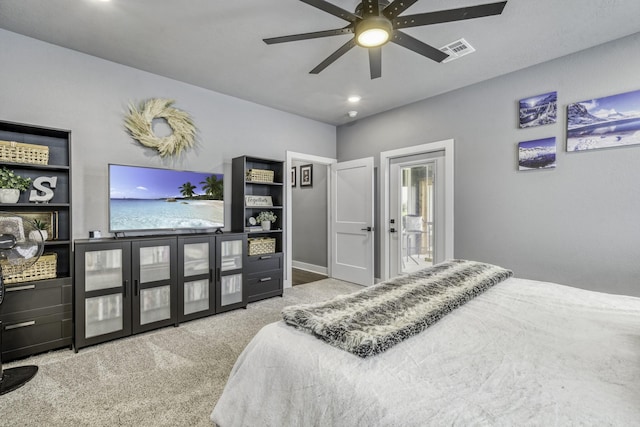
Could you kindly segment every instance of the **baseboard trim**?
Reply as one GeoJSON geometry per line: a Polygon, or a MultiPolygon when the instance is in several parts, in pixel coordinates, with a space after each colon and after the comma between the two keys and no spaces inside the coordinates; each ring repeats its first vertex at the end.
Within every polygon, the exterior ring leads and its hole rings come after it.
{"type": "Polygon", "coordinates": [[[295,268],[307,271],[324,275],[328,275],[328,268],[299,261],[292,260],[292,267],[295,268]]]}

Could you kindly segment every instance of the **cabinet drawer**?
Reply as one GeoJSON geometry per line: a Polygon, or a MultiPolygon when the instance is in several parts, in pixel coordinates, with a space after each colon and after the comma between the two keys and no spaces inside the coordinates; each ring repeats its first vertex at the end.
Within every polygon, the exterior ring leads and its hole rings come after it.
{"type": "Polygon", "coordinates": [[[282,270],[271,270],[252,274],[247,276],[247,290],[249,297],[262,294],[282,290],[282,270]]]}
{"type": "Polygon", "coordinates": [[[69,279],[59,279],[55,280],[48,280],[10,285],[6,285],[5,298],[3,303],[0,307],[0,315],[39,309],[47,307],[68,304],[72,304],[72,287],[69,279]]]}
{"type": "Polygon", "coordinates": [[[18,322],[7,322],[2,324],[2,346],[3,356],[7,356],[5,360],[32,354],[49,349],[71,344],[72,322],[69,316],[61,313],[54,315],[24,319],[18,322]]]}
{"type": "Polygon", "coordinates": [[[272,254],[266,254],[248,257],[246,263],[245,270],[248,274],[270,270],[282,270],[282,259],[283,261],[282,253],[274,253],[272,254]]]}

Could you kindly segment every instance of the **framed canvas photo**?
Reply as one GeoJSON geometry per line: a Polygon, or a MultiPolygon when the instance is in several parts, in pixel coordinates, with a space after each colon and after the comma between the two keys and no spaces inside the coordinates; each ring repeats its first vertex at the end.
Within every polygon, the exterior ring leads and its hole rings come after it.
{"type": "Polygon", "coordinates": [[[574,103],[567,106],[567,151],[579,151],[615,147],[640,144],[640,90],[574,103]]]}
{"type": "Polygon", "coordinates": [[[292,187],[296,187],[297,169],[295,166],[291,168],[291,185],[292,187]]]}
{"type": "Polygon", "coordinates": [[[305,165],[301,165],[300,168],[300,186],[303,187],[311,187],[312,185],[312,169],[313,165],[312,164],[309,164],[305,165]]]}
{"type": "Polygon", "coordinates": [[[518,160],[519,170],[547,169],[556,167],[556,138],[554,137],[547,138],[520,142],[518,145],[518,160]]]}
{"type": "Polygon", "coordinates": [[[525,128],[549,124],[555,123],[557,119],[557,93],[556,91],[519,100],[519,128],[525,128]]]}

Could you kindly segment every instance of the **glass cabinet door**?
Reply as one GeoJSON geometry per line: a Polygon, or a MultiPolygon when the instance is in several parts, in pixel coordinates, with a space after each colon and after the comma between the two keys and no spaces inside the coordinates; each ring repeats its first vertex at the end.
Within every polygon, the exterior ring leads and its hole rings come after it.
{"type": "Polygon", "coordinates": [[[210,248],[212,251],[210,240],[206,241],[182,244],[183,271],[182,276],[184,277],[183,290],[183,300],[182,313],[184,316],[200,312],[205,312],[211,310],[210,301],[210,248]]]}
{"type": "Polygon", "coordinates": [[[79,348],[106,340],[125,336],[131,334],[130,285],[130,244],[126,242],[100,243],[77,244],[75,250],[75,289],[74,293],[76,318],[74,323],[75,333],[75,347],[79,348]]]}
{"type": "Polygon", "coordinates": [[[217,239],[218,243],[217,268],[218,266],[216,297],[216,311],[220,312],[246,306],[246,301],[244,285],[243,264],[243,260],[245,255],[246,235],[237,235],[219,236],[217,239]]]}
{"type": "Polygon", "coordinates": [[[221,271],[223,272],[242,268],[243,248],[243,240],[231,240],[227,241],[221,241],[221,271]]]}
{"type": "Polygon", "coordinates": [[[221,276],[221,306],[225,306],[242,302],[243,298],[242,295],[243,281],[242,274],[235,274],[229,275],[221,276]]]}
{"type": "Polygon", "coordinates": [[[176,319],[176,311],[177,303],[176,298],[173,294],[176,288],[176,239],[159,239],[152,241],[141,241],[133,243],[134,259],[134,270],[133,279],[134,283],[133,308],[133,329],[135,333],[174,323],[176,319]]]}
{"type": "Polygon", "coordinates": [[[122,249],[116,249],[85,252],[85,265],[84,292],[112,289],[118,289],[118,293],[102,296],[90,297],[85,299],[85,338],[90,338],[96,336],[123,330],[123,296],[121,292],[123,286],[122,249]]]}

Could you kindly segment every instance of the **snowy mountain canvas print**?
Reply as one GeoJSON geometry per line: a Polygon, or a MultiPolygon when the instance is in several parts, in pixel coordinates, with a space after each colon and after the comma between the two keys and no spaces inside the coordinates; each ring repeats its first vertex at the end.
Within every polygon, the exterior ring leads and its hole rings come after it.
{"type": "Polygon", "coordinates": [[[551,137],[549,138],[520,142],[518,145],[518,154],[519,170],[525,170],[542,169],[555,168],[556,164],[556,137],[551,137]]]}
{"type": "Polygon", "coordinates": [[[525,128],[555,123],[557,119],[557,93],[556,91],[523,99],[519,101],[519,124],[520,128],[525,128]]]}
{"type": "Polygon", "coordinates": [[[640,90],[569,104],[567,108],[567,151],[578,151],[614,147],[640,144],[640,90]]]}

